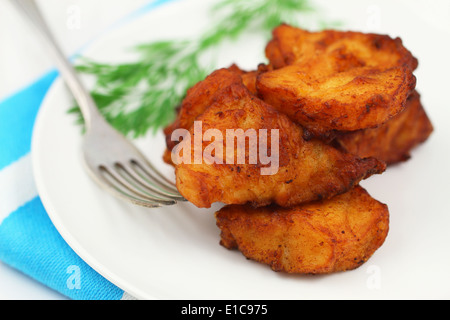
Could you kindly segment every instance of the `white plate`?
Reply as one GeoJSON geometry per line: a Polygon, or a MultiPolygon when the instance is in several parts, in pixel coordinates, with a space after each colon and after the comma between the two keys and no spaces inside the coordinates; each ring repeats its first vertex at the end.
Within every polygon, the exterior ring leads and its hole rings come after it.
{"type": "MultiPolygon", "coordinates": [[[[405,24],[412,30],[405,35],[413,52],[417,51],[422,67],[417,73],[425,104],[437,130],[426,144],[416,149],[411,160],[363,182],[363,186],[377,199],[388,204],[391,215],[390,231],[385,243],[368,262],[356,270],[324,276],[299,276],[273,272],[269,267],[246,259],[237,251],[229,251],[219,245],[219,233],[213,214],[218,207],[200,210],[189,204],[157,209],[148,209],[132,206],[115,199],[98,188],[86,174],[80,160],[80,128],[74,125],[74,118],[66,113],[72,101],[59,78],[50,89],[38,115],[33,136],[32,153],[35,178],[40,196],[49,215],[61,235],[80,257],[98,272],[131,295],[141,299],[377,299],[404,298],[450,298],[450,277],[448,271],[450,260],[449,240],[450,210],[448,198],[450,181],[448,143],[449,131],[445,125],[449,118],[445,91],[434,65],[446,76],[448,63],[435,61],[446,56],[431,48],[425,50],[420,44],[427,39],[425,31],[435,30],[433,25],[420,22],[414,15],[402,22],[388,20],[383,26],[397,35],[406,30],[405,24]],[[419,30],[425,30],[423,36],[412,33],[419,30]]],[[[137,20],[112,32],[88,51],[87,56],[106,61],[118,61],[128,55],[121,50],[133,44],[160,38],[192,36],[207,24],[207,11],[200,1],[177,1],[165,5],[137,20]],[[173,21],[180,21],[178,26],[173,26],[173,21]]],[[[246,67],[253,67],[262,57],[263,41],[255,40],[238,42],[239,49],[221,58],[220,66],[235,61],[246,67]]],[[[146,155],[164,171],[173,175],[172,170],[160,160],[165,145],[162,134],[135,141],[146,155]]],[[[332,8],[340,19],[347,19],[349,28],[362,30],[366,24],[351,19],[357,12],[346,12],[347,6],[332,8]]],[[[358,10],[365,14],[369,4],[363,5],[359,2],[358,10]]],[[[402,1],[398,1],[391,10],[400,10],[402,1]]]]}

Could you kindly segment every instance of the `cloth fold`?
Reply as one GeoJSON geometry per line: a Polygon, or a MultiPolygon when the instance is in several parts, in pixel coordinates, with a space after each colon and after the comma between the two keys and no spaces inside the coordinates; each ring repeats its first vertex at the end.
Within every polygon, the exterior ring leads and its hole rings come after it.
{"type": "Polygon", "coordinates": [[[124,296],[124,291],[109,282],[95,271],[80,258],[76,254],[66,243],[53,225],[38,196],[30,201],[6,217],[0,226],[0,260],[19,270],[55,290],[72,299],[81,300],[118,300],[124,296]]]}

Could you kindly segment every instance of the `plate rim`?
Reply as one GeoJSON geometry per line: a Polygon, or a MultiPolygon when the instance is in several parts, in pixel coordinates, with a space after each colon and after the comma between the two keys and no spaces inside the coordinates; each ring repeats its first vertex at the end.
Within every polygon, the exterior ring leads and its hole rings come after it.
{"type": "Polygon", "coordinates": [[[154,296],[146,293],[143,290],[139,289],[111,271],[99,261],[83,247],[72,233],[64,226],[57,214],[47,190],[46,186],[43,182],[42,174],[38,168],[40,163],[39,152],[37,152],[39,143],[41,143],[40,136],[41,129],[43,125],[43,115],[46,111],[46,107],[54,92],[64,85],[64,81],[59,74],[47,92],[38,111],[32,133],[31,146],[31,157],[32,169],[37,192],[40,199],[51,221],[60,235],[69,246],[85,263],[110,282],[115,285],[126,293],[138,299],[154,300],[158,299],[154,296]]]}

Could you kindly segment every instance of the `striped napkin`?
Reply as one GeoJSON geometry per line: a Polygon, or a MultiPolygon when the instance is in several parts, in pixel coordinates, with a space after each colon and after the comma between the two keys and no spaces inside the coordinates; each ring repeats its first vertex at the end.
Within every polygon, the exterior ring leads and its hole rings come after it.
{"type": "MultiPolygon", "coordinates": [[[[27,87],[6,99],[0,102],[0,260],[71,299],[84,300],[107,300],[130,299],[134,298],[101,276],[81,259],[67,244],[53,225],[44,208],[35,187],[32,174],[30,150],[32,132],[35,119],[40,106],[49,88],[58,75],[57,71],[51,71],[27,87]]],[[[158,0],[152,2],[123,19],[121,23],[129,21],[165,3],[174,0],[158,0]]]]}

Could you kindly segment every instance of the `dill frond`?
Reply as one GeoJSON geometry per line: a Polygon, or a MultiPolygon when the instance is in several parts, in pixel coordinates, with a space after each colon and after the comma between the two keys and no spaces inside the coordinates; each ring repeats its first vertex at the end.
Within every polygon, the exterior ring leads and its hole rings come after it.
{"type": "MultiPolygon", "coordinates": [[[[159,41],[137,45],[134,49],[137,54],[137,60],[130,63],[108,64],[81,58],[76,68],[81,73],[95,76],[95,85],[91,91],[94,100],[107,121],[124,134],[132,138],[136,138],[146,135],[150,128],[154,133],[172,121],[175,115],[175,110],[182,100],[187,89],[204,79],[216,66],[206,66],[200,62],[204,53],[215,48],[224,41],[238,39],[246,30],[255,30],[268,38],[272,29],[283,22],[296,25],[300,15],[305,14],[316,13],[316,9],[311,5],[309,0],[223,0],[212,7],[211,12],[213,24],[206,32],[195,39],[159,41]]],[[[76,105],[68,111],[77,115],[77,123],[84,123],[79,109],[76,105]]]]}

